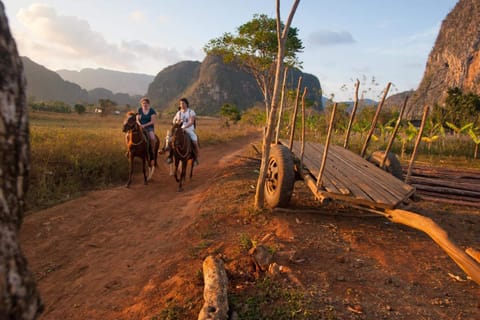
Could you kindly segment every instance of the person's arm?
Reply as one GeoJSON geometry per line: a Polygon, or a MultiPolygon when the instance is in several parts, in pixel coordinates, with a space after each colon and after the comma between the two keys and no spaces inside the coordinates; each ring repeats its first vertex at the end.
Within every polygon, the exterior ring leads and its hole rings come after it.
{"type": "Polygon", "coordinates": [[[189,113],[189,119],[187,124],[181,126],[185,129],[190,127],[194,125],[195,117],[195,113],[190,110],[189,113]]]}

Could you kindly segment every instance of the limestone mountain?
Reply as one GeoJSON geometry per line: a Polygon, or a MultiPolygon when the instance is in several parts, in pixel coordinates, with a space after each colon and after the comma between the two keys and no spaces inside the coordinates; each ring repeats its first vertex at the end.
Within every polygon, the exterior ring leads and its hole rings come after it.
{"type": "MultiPolygon", "coordinates": [[[[207,56],[203,62],[184,61],[166,68],[158,73],[154,80],[150,85],[147,94],[156,108],[161,111],[175,110],[178,99],[184,96],[188,98],[196,112],[203,115],[216,115],[224,104],[232,104],[243,110],[251,107],[258,103],[262,104],[263,97],[253,77],[233,64],[225,64],[219,56],[207,56]]],[[[316,109],[322,109],[320,82],[315,76],[296,70],[289,73],[288,78],[288,88],[296,88],[298,78],[301,74],[303,78],[303,86],[309,87],[307,99],[312,100],[316,109]]]]}
{"type": "Polygon", "coordinates": [[[130,95],[145,95],[149,85],[153,80],[155,76],[138,73],[132,73],[110,70],[100,68],[94,69],[90,68],[86,68],[79,71],[75,71],[62,69],[56,71],[63,79],[75,83],[88,90],[99,88],[105,88],[113,92],[122,93],[126,93],[130,95]]]}
{"type": "Polygon", "coordinates": [[[434,46],[428,58],[423,78],[409,104],[409,111],[412,117],[420,118],[424,105],[432,106],[436,103],[442,104],[449,88],[459,87],[465,93],[471,92],[480,95],[480,2],[476,0],[459,0],[453,9],[443,21],[434,46]]]}
{"type": "Polygon", "coordinates": [[[38,101],[62,101],[71,105],[78,103],[84,104],[97,103],[99,99],[109,99],[121,105],[137,105],[141,95],[131,96],[125,93],[115,93],[110,90],[102,88],[96,88],[88,91],[77,84],[69,81],[65,81],[62,77],[55,72],[46,68],[41,65],[36,63],[27,57],[21,57],[27,82],[27,97],[32,98],[38,101]]]}

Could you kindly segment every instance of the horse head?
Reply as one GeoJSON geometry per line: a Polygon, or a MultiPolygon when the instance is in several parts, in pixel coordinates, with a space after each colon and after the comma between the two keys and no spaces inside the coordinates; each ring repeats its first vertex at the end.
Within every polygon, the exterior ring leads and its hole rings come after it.
{"type": "Polygon", "coordinates": [[[123,132],[127,132],[134,129],[135,128],[137,124],[136,119],[136,113],[129,111],[126,115],[126,117],[123,124],[123,128],[122,130],[123,132]]]}

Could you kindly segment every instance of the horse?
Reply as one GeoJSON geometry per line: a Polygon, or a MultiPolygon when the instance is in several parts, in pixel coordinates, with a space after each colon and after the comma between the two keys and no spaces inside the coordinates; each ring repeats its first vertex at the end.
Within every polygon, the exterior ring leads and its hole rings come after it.
{"type": "Polygon", "coordinates": [[[126,114],[126,118],[123,124],[123,132],[126,133],[127,157],[129,160],[129,177],[126,186],[128,188],[132,182],[134,157],[141,158],[143,166],[144,183],[146,186],[153,175],[155,167],[157,167],[157,158],[159,146],[159,138],[155,135],[154,155],[149,155],[150,151],[148,140],[148,138],[142,127],[137,123],[136,118],[137,114],[131,111],[126,114]],[[147,177],[146,168],[146,163],[148,163],[149,172],[147,177]],[[153,166],[149,160],[149,159],[155,161],[153,166]]]}
{"type": "Polygon", "coordinates": [[[174,164],[175,164],[174,174],[175,180],[179,183],[178,187],[178,191],[182,191],[185,180],[188,164],[190,162],[190,174],[189,178],[192,179],[193,173],[193,163],[195,159],[195,155],[192,142],[189,135],[181,127],[182,123],[178,123],[173,125],[171,131],[170,147],[173,151],[174,164]],[[180,162],[182,163],[180,176],[178,176],[178,168],[180,162]]]}

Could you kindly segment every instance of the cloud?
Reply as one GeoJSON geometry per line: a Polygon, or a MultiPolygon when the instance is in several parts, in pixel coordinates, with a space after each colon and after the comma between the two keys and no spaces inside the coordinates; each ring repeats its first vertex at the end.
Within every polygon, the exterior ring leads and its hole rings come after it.
{"type": "MultiPolygon", "coordinates": [[[[182,60],[186,52],[179,53],[176,49],[157,46],[138,41],[125,40],[120,43],[109,42],[101,33],[92,29],[88,21],[74,16],[59,15],[53,7],[42,4],[33,4],[26,9],[21,9],[17,15],[18,20],[26,27],[26,31],[17,34],[17,42],[22,55],[28,56],[37,62],[51,68],[68,68],[101,67],[134,72],[151,72],[151,67],[163,67],[182,60]],[[142,71],[142,66],[148,69],[142,71]]],[[[129,15],[133,19],[142,19],[144,14],[138,10],[129,15]]]]}
{"type": "Polygon", "coordinates": [[[353,37],[349,32],[345,31],[318,30],[310,34],[308,38],[311,43],[315,45],[322,46],[329,46],[341,44],[348,44],[356,42],[353,37]]]}
{"type": "Polygon", "coordinates": [[[55,9],[49,6],[41,4],[33,4],[27,9],[21,9],[18,14],[17,17],[28,30],[29,38],[26,33],[22,39],[30,43],[23,43],[23,47],[27,50],[37,47],[42,47],[50,51],[50,56],[62,59],[80,59],[93,60],[98,63],[110,67],[131,66],[129,62],[134,58],[131,54],[122,50],[117,45],[107,42],[101,33],[92,30],[87,21],[73,16],[63,16],[56,13],[55,9]]]}
{"type": "Polygon", "coordinates": [[[135,11],[133,11],[130,15],[130,19],[133,21],[144,21],[146,18],[146,16],[143,11],[137,10],[135,11]]]}

